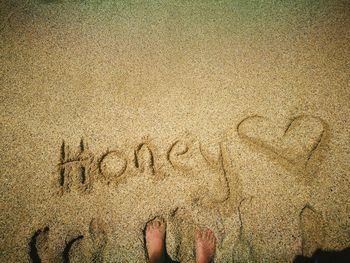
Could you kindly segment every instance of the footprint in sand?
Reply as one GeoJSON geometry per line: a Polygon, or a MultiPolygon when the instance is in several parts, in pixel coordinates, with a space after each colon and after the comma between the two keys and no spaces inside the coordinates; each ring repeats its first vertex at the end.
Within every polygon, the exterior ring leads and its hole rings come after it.
{"type": "Polygon", "coordinates": [[[106,225],[102,219],[95,218],[91,220],[89,227],[89,232],[92,243],[92,248],[86,245],[84,237],[81,233],[75,231],[72,233],[67,235],[64,248],[62,252],[56,255],[57,257],[53,258],[49,250],[49,227],[45,227],[36,231],[32,236],[29,243],[29,257],[33,263],[46,263],[59,261],[64,263],[83,262],[103,262],[103,256],[107,242],[106,225]]]}
{"type": "Polygon", "coordinates": [[[86,262],[84,255],[87,253],[83,253],[81,248],[82,248],[80,240],[82,240],[83,236],[79,234],[72,237],[67,237],[67,241],[63,250],[60,254],[55,256],[50,253],[49,246],[49,227],[46,226],[45,228],[37,230],[33,235],[30,241],[29,246],[29,254],[30,258],[33,263],[38,263],[61,262],[65,263],[80,262],[86,262]]]}
{"type": "Polygon", "coordinates": [[[89,229],[90,237],[92,241],[93,246],[92,257],[92,262],[103,262],[103,256],[106,245],[108,240],[107,235],[105,229],[106,229],[106,225],[104,221],[98,218],[93,218],[90,223],[89,229]]]}
{"type": "Polygon", "coordinates": [[[325,223],[322,214],[316,211],[315,209],[308,205],[307,205],[301,210],[300,217],[300,225],[302,237],[302,256],[311,256],[318,249],[322,249],[324,241],[325,236],[324,229],[325,223]]]}
{"type": "Polygon", "coordinates": [[[37,263],[41,263],[50,262],[49,253],[49,245],[48,241],[49,227],[48,228],[47,226],[42,229],[37,230],[33,235],[30,241],[29,246],[29,255],[31,259],[32,262],[37,263]]]}
{"type": "Polygon", "coordinates": [[[62,259],[63,263],[87,262],[86,251],[85,253],[83,244],[82,240],[84,239],[84,236],[80,234],[76,234],[68,238],[67,236],[67,239],[66,244],[62,254],[62,259]]]}
{"type": "Polygon", "coordinates": [[[167,225],[166,248],[168,253],[173,262],[194,262],[195,254],[193,248],[194,243],[193,243],[196,226],[193,220],[193,218],[190,210],[179,208],[172,212],[169,218],[167,218],[167,225]]]}
{"type": "Polygon", "coordinates": [[[285,125],[279,125],[272,122],[266,118],[261,116],[250,116],[242,120],[237,126],[237,131],[240,138],[247,143],[256,149],[265,153],[269,156],[279,161],[279,163],[289,168],[295,169],[299,172],[314,173],[322,160],[321,150],[326,143],[328,136],[328,128],[326,123],[320,118],[306,115],[301,115],[291,120],[285,125]]]}

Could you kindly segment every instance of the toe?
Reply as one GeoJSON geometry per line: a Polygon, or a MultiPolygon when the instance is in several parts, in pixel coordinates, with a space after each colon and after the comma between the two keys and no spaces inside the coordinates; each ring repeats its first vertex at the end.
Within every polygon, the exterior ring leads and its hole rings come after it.
{"type": "Polygon", "coordinates": [[[212,232],[211,235],[211,240],[214,245],[216,241],[216,239],[215,234],[212,232]]]}
{"type": "Polygon", "coordinates": [[[200,240],[202,237],[202,233],[200,229],[198,227],[196,230],[195,237],[196,235],[196,240],[200,240]]]}
{"type": "Polygon", "coordinates": [[[213,231],[211,231],[211,237],[214,241],[216,239],[215,235],[213,231]]]}
{"type": "Polygon", "coordinates": [[[207,229],[205,229],[205,239],[208,240],[210,235],[210,231],[207,227],[207,229]]]}
{"type": "Polygon", "coordinates": [[[210,233],[208,229],[206,229],[205,234],[205,239],[208,240],[209,238],[210,233]]]}
{"type": "Polygon", "coordinates": [[[163,233],[166,229],[166,224],[163,220],[161,223],[160,221],[160,228],[162,232],[163,230],[163,233]]]}
{"type": "Polygon", "coordinates": [[[151,222],[148,222],[146,226],[146,230],[147,232],[150,231],[152,225],[151,222]]]}
{"type": "Polygon", "coordinates": [[[156,222],[152,221],[150,222],[149,223],[149,231],[154,231],[156,228],[155,223],[156,222]]]}
{"type": "Polygon", "coordinates": [[[153,226],[156,228],[159,228],[160,226],[160,222],[158,220],[154,220],[153,226]]]}
{"type": "Polygon", "coordinates": [[[199,232],[201,232],[201,239],[205,240],[204,239],[206,238],[206,234],[205,229],[203,229],[199,232]]]}

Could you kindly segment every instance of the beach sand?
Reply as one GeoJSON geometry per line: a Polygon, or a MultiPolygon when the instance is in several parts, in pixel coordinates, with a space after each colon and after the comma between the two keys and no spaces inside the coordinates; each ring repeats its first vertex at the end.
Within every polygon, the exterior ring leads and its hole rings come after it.
{"type": "Polygon", "coordinates": [[[0,1],[1,97],[0,262],[27,262],[40,260],[47,262],[146,262],[143,231],[147,222],[161,216],[167,223],[166,247],[173,261],[194,262],[194,230],[198,227],[210,227],[217,238],[215,262],[292,262],[296,255],[311,256],[316,249],[340,250],[350,245],[350,106],[349,71],[350,39],[349,28],[350,6],[348,1],[223,1],[87,1],[32,0],[26,1],[0,1]]]}

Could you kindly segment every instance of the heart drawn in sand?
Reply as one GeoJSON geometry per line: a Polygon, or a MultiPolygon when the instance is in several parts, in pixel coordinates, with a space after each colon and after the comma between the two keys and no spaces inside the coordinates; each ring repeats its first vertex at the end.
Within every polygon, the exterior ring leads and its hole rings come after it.
{"type": "Polygon", "coordinates": [[[263,152],[286,166],[296,168],[301,172],[313,172],[321,160],[321,149],[326,143],[327,134],[328,128],[325,122],[321,118],[305,115],[298,116],[283,124],[277,124],[264,117],[255,115],[256,116],[250,116],[242,120],[237,126],[237,131],[240,138],[247,143],[256,149],[263,152]]]}

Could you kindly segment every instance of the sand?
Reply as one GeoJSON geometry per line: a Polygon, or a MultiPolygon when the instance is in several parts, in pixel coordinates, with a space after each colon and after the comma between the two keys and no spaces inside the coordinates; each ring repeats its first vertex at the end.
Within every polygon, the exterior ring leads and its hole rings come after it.
{"type": "Polygon", "coordinates": [[[215,262],[292,262],[296,255],[311,256],[317,248],[340,250],[350,245],[350,135],[349,42],[350,5],[348,1],[133,1],[0,1],[1,97],[0,262],[29,262],[40,258],[42,262],[146,262],[143,233],[146,222],[158,216],[167,222],[166,247],[173,261],[194,262],[193,232],[196,227],[211,227],[217,238],[215,262]]]}

